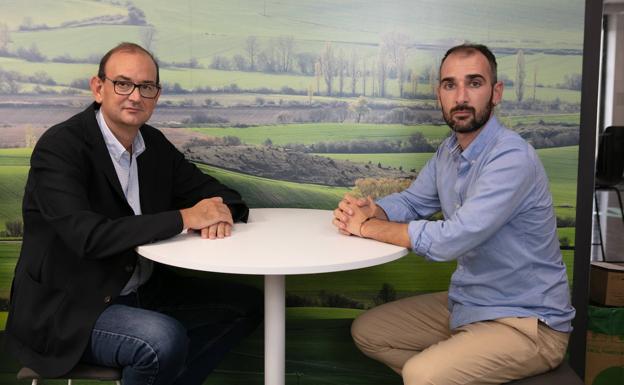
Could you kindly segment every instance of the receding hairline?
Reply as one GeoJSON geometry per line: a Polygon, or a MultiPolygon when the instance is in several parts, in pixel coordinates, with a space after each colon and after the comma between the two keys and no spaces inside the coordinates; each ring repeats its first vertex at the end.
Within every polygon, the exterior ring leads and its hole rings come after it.
{"type": "Polygon", "coordinates": [[[98,77],[103,78],[105,75],[107,65],[111,57],[119,53],[142,54],[150,58],[153,64],[156,71],[156,83],[159,84],[159,66],[157,61],[153,54],[144,48],[137,44],[128,42],[123,42],[114,47],[110,50],[102,57],[98,70],[98,77]]]}

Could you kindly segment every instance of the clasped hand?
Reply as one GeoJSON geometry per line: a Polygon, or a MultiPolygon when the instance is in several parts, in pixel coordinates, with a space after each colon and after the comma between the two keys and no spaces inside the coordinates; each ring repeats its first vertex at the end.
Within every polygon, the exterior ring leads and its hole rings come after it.
{"type": "Polygon", "coordinates": [[[184,229],[191,231],[199,231],[202,238],[217,239],[231,236],[233,221],[230,210],[221,197],[214,197],[212,198],[204,199],[200,201],[192,207],[180,210],[182,216],[184,229]]]}
{"type": "Polygon", "coordinates": [[[332,220],[332,224],[337,227],[340,233],[346,235],[351,235],[362,236],[362,224],[369,219],[375,217],[377,205],[370,196],[366,198],[357,198],[347,193],[339,203],[338,206],[334,211],[334,219],[332,220]]]}

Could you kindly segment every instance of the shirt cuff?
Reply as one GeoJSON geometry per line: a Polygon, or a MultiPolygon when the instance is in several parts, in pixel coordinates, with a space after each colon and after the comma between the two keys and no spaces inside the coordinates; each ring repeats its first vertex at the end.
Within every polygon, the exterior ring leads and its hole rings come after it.
{"type": "Polygon", "coordinates": [[[412,248],[412,251],[426,258],[428,254],[431,247],[432,240],[427,235],[425,231],[428,221],[424,220],[417,220],[415,221],[411,221],[408,225],[408,234],[412,248]]]}

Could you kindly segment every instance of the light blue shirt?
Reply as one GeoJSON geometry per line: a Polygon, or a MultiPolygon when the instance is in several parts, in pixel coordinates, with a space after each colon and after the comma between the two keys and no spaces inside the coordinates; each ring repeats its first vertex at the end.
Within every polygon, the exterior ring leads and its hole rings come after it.
{"type": "MultiPolygon", "coordinates": [[[[139,190],[139,181],[137,163],[137,157],[146,150],[145,143],[140,132],[136,136],[132,145],[132,153],[126,150],[125,148],[114,135],[106,123],[101,111],[98,109],[96,113],[96,118],[120,183],[125,196],[135,215],[142,215],[141,208],[139,190]]],[[[153,270],[153,263],[145,258],[139,256],[133,274],[119,295],[126,295],[137,290],[137,288],[148,280],[153,270]]]]}
{"type": "Polygon", "coordinates": [[[570,303],[569,286],[559,247],[554,210],[545,171],[534,149],[518,135],[502,126],[493,116],[463,153],[454,135],[445,140],[408,189],[382,198],[378,202],[391,221],[408,223],[408,231],[413,251],[431,261],[444,261],[457,260],[457,267],[451,278],[449,294],[450,325],[452,329],[475,322],[507,317],[535,317],[557,331],[569,332],[575,311],[570,303]],[[443,213],[444,220],[430,221],[424,219],[439,211],[443,213]]]}

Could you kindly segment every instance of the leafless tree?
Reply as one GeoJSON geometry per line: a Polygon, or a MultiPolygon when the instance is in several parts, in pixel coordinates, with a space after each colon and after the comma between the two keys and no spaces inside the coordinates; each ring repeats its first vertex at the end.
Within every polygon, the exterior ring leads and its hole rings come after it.
{"type": "Polygon", "coordinates": [[[367,70],[367,61],[365,57],[362,61],[362,73],[361,71],[362,79],[362,95],[365,96],[366,96],[366,86],[368,73],[367,70]]]}
{"type": "Polygon", "coordinates": [[[524,53],[522,49],[517,51],[516,64],[516,72],[515,91],[518,103],[523,101],[524,95],[525,81],[526,75],[525,64],[524,53]]]}
{"type": "Polygon", "coordinates": [[[407,58],[407,45],[409,41],[409,37],[405,34],[398,32],[390,32],[382,35],[381,52],[387,56],[390,62],[386,70],[389,71],[390,64],[396,71],[396,74],[399,87],[400,96],[403,97],[403,92],[405,77],[405,66],[407,58]]]}
{"type": "Polygon", "coordinates": [[[380,52],[377,62],[378,72],[378,82],[379,96],[384,97],[386,96],[386,84],[388,76],[388,61],[383,53],[384,52],[380,52]]]}
{"type": "Polygon", "coordinates": [[[327,93],[330,97],[332,94],[332,90],[333,82],[336,72],[336,59],[333,48],[330,42],[327,42],[321,55],[320,61],[321,65],[321,69],[323,76],[327,89],[327,93]]]}
{"type": "Polygon", "coordinates": [[[249,62],[249,68],[251,71],[255,71],[256,59],[257,53],[259,49],[259,44],[257,40],[256,36],[249,36],[246,40],[245,45],[245,49],[249,62]]]}
{"type": "Polygon", "coordinates": [[[320,80],[322,76],[322,65],[320,60],[316,61],[314,66],[316,85],[316,94],[320,96],[320,80]]]}
{"type": "Polygon", "coordinates": [[[291,68],[293,60],[295,44],[293,36],[280,36],[277,40],[276,45],[276,49],[279,62],[278,61],[279,71],[282,72],[289,72],[291,68]]]}
{"type": "Polygon", "coordinates": [[[347,63],[346,63],[344,51],[341,48],[338,53],[337,60],[337,72],[339,83],[339,96],[344,96],[344,88],[345,78],[347,63]]]}
{"type": "Polygon", "coordinates": [[[4,23],[0,23],[0,52],[6,52],[8,49],[8,45],[10,42],[10,33],[7,24],[3,22],[4,23]]]}
{"type": "Polygon", "coordinates": [[[351,57],[349,63],[349,74],[351,81],[351,95],[354,96],[356,95],[356,88],[358,79],[360,75],[358,68],[358,56],[355,50],[352,50],[351,57]]]}

